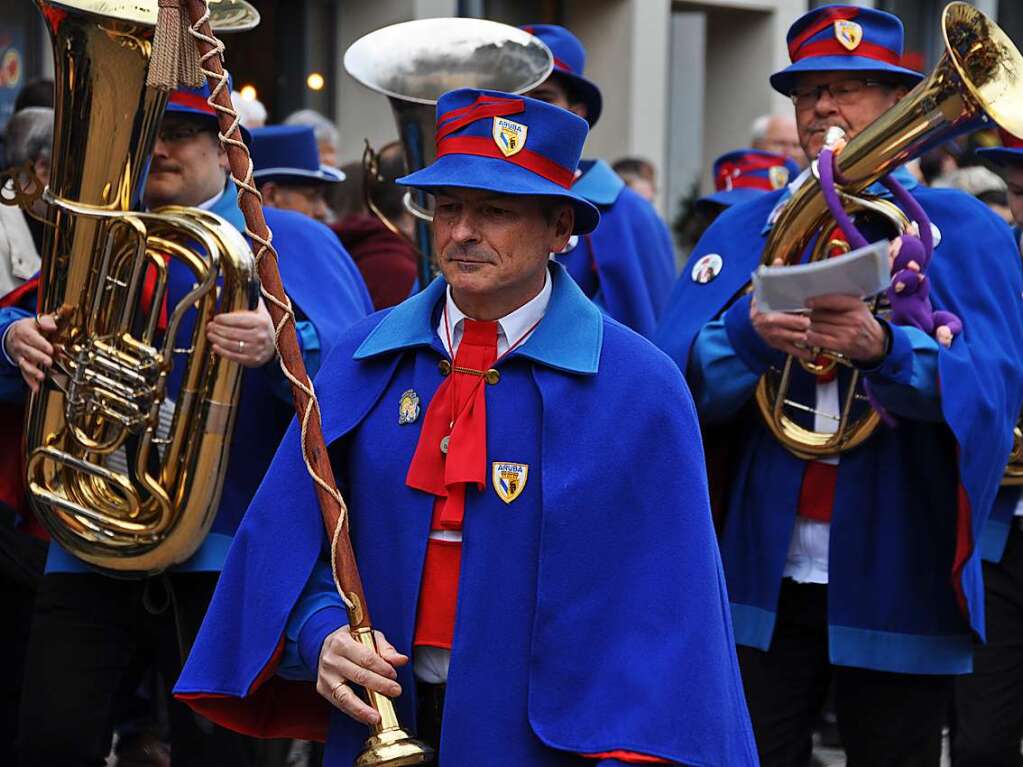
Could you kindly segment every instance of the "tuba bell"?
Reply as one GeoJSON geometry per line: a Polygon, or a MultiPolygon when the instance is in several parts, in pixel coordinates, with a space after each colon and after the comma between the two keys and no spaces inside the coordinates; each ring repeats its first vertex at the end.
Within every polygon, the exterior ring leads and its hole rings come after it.
{"type": "MultiPolygon", "coordinates": [[[[890,222],[896,235],[904,232],[909,220],[896,205],[864,193],[866,189],[904,163],[955,137],[978,129],[990,121],[1016,135],[1023,135],[1023,58],[1008,36],[980,11],[963,2],[953,2],[944,9],[942,24],[946,52],[932,73],[886,113],[850,141],[836,158],[837,173],[845,182],[838,189],[847,213],[864,212],[875,214],[890,222]]],[[[759,379],[755,397],[759,412],[774,437],[796,456],[809,460],[835,455],[855,448],[869,438],[880,422],[879,414],[871,408],[860,385],[859,371],[854,371],[833,432],[819,431],[798,424],[792,413],[818,413],[814,408],[789,398],[791,376],[798,363],[790,356],[781,370],[771,370],[759,379]]],[[[809,260],[822,259],[838,242],[823,235],[833,230],[836,224],[825,203],[814,164],[815,176],[804,183],[783,209],[766,243],[763,259],[765,266],[780,260],[784,265],[798,264],[813,238],[820,233],[809,260]]],[[[811,374],[846,361],[826,352],[824,367],[810,363],[804,365],[811,374]]]]}
{"type": "MultiPolygon", "coordinates": [[[[442,93],[462,87],[502,91],[515,94],[528,91],[545,81],[553,69],[553,55],[543,42],[523,30],[493,21],[465,18],[433,18],[394,24],[372,32],[355,41],[344,54],[344,66],[348,73],[361,84],[388,97],[404,153],[408,173],[423,169],[435,159],[435,105],[442,93]]],[[[432,218],[426,192],[410,191],[405,198],[406,207],[416,219],[416,246],[420,252],[419,285],[422,289],[432,278],[432,244],[429,224],[432,218]]],[[[366,164],[372,168],[373,152],[367,145],[366,164]]],[[[391,223],[385,220],[383,224],[396,231],[391,223]]]]}
{"type": "MultiPolygon", "coordinates": [[[[27,484],[32,508],[53,538],[71,554],[98,568],[125,574],[150,574],[186,560],[198,548],[212,524],[221,492],[241,376],[240,366],[215,356],[206,338],[206,325],[215,313],[252,308],[257,295],[254,258],[243,237],[221,217],[195,209],[173,207],[137,213],[167,94],[145,86],[157,14],[157,2],[96,2],[92,0],[36,0],[52,39],[55,67],[55,128],[49,188],[25,192],[25,170],[9,173],[24,206],[40,198],[47,207],[38,311],[55,317],[54,361],[38,393],[31,397],[26,414],[27,484]],[[180,303],[166,306],[166,331],[159,328],[171,259],[183,265],[194,276],[194,287],[180,303]],[[173,367],[181,369],[181,386],[174,402],[167,398],[167,379],[173,367]],[[175,345],[177,330],[194,318],[194,326],[183,349],[175,345]]],[[[259,18],[246,2],[224,0],[211,4],[213,20],[234,29],[251,28],[259,18]]]]}

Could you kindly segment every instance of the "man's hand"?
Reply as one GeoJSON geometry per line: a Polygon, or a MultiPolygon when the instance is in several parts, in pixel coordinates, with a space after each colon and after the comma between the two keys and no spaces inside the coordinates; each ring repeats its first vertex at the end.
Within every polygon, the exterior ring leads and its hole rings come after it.
{"type": "Polygon", "coordinates": [[[207,327],[207,337],[212,344],[216,354],[226,359],[234,361],[248,368],[255,368],[263,366],[273,358],[275,351],[273,322],[261,299],[256,310],[237,311],[216,315],[207,327]]]}
{"type": "Polygon", "coordinates": [[[36,393],[45,378],[45,372],[53,363],[54,350],[48,339],[56,333],[57,327],[53,317],[48,314],[20,319],[11,324],[4,339],[6,355],[17,363],[22,376],[32,392],[36,393]]]}
{"type": "Polygon", "coordinates": [[[813,360],[814,356],[807,345],[806,336],[811,321],[806,315],[781,312],[761,312],[757,309],[755,299],[750,305],[750,320],[754,329],[766,344],[779,351],[807,361],[813,360]]]}
{"type": "Polygon", "coordinates": [[[808,301],[810,327],[806,333],[806,345],[839,353],[856,362],[863,363],[874,363],[883,359],[886,351],[887,339],[884,328],[873,315],[866,303],[859,298],[845,295],[832,294],[813,298],[808,301]]]}
{"type": "Polygon", "coordinates": [[[358,693],[349,686],[349,682],[364,688],[378,692],[389,697],[396,697],[401,694],[401,687],[396,681],[397,675],[395,669],[408,663],[408,657],[398,652],[379,631],[373,631],[378,652],[374,652],[352,637],[348,625],[331,633],[323,642],[318,663],[317,691],[333,705],[354,719],[368,725],[376,725],[379,721],[379,714],[361,699],[358,693]]]}

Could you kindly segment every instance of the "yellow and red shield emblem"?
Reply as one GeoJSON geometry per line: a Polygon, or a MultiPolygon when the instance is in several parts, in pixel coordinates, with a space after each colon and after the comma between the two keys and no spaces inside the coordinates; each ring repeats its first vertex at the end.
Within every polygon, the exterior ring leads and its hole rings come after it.
{"type": "Polygon", "coordinates": [[[516,154],[524,148],[528,130],[528,126],[500,117],[494,117],[492,134],[495,142],[506,158],[516,154]]]}
{"type": "Polygon", "coordinates": [[[774,190],[780,189],[788,184],[790,174],[789,169],[785,166],[774,166],[769,169],[769,180],[774,190]]]}
{"type": "Polygon", "coordinates": [[[836,39],[849,51],[853,51],[861,44],[863,37],[863,29],[858,23],[848,20],[838,20],[834,22],[834,27],[836,39]]]}
{"type": "Polygon", "coordinates": [[[526,484],[529,466],[525,464],[509,462],[492,462],[492,481],[495,491],[499,498],[506,503],[511,503],[521,494],[526,484]]]}

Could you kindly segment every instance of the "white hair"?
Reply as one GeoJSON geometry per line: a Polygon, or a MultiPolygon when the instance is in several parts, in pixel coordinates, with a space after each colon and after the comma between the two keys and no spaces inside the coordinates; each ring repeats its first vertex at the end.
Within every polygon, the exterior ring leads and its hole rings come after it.
{"type": "Polygon", "coordinates": [[[757,117],[752,123],[750,129],[751,140],[753,144],[763,140],[766,136],[772,115],[768,114],[764,114],[757,117]]]}
{"type": "Polygon", "coordinates": [[[313,109],[303,109],[292,113],[282,123],[286,125],[305,125],[313,128],[317,141],[321,143],[327,143],[336,148],[340,148],[340,137],[338,129],[332,121],[322,114],[313,109]]]}
{"type": "Polygon", "coordinates": [[[264,105],[258,98],[248,99],[244,97],[237,91],[232,91],[232,101],[240,119],[242,125],[250,129],[264,126],[268,117],[268,113],[264,105]]]}
{"type": "Polygon", "coordinates": [[[28,107],[18,111],[10,119],[5,130],[5,148],[7,165],[20,166],[28,162],[35,162],[40,159],[49,159],[52,150],[54,122],[54,110],[46,107],[28,107]]]}

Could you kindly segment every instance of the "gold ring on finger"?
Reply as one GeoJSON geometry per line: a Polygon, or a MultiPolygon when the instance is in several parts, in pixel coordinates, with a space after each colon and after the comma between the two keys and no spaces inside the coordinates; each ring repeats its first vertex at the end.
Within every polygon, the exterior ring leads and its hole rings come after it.
{"type": "Polygon", "coordinates": [[[331,693],[333,698],[336,700],[338,699],[338,692],[343,688],[347,687],[346,681],[342,681],[333,687],[331,693]]]}
{"type": "Polygon", "coordinates": [[[245,343],[243,339],[238,342],[239,346],[239,352],[243,352],[245,347],[245,343]]]}

